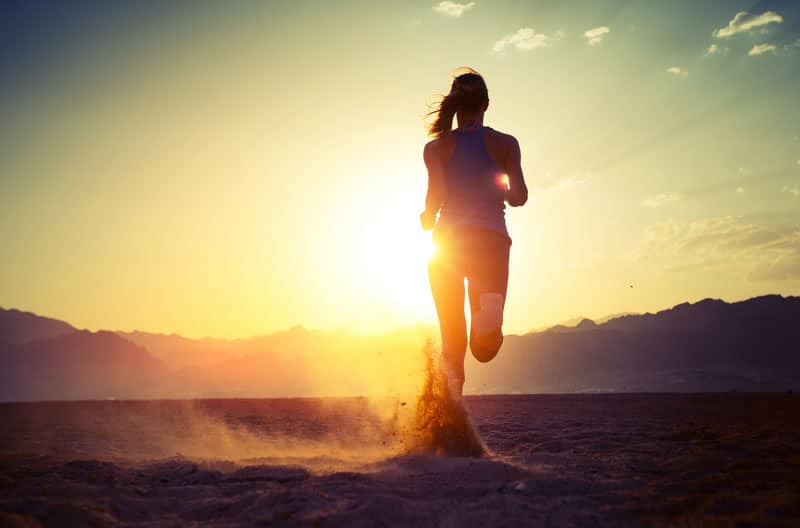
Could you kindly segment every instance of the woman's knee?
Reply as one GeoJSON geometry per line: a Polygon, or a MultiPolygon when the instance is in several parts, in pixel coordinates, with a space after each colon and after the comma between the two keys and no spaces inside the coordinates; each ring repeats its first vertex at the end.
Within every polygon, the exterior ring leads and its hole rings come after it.
{"type": "Polygon", "coordinates": [[[480,362],[485,363],[489,362],[496,357],[501,347],[503,340],[502,334],[499,334],[487,339],[485,338],[477,339],[473,337],[470,341],[470,348],[473,356],[480,362]]]}

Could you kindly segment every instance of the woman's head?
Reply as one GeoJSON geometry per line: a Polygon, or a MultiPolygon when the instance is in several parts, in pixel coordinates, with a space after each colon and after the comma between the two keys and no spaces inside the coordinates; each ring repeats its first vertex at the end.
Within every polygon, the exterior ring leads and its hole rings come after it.
{"type": "Polygon", "coordinates": [[[485,110],[488,103],[488,91],[482,76],[476,71],[470,68],[463,68],[461,73],[454,77],[451,86],[450,92],[443,96],[437,107],[427,115],[436,114],[436,118],[430,126],[428,131],[430,135],[440,137],[452,128],[452,121],[457,112],[461,112],[467,115],[479,114],[485,110]]]}

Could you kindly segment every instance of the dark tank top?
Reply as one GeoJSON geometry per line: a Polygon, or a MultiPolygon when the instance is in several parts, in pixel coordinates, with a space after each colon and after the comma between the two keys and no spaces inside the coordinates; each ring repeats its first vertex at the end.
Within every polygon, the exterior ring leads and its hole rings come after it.
{"type": "Polygon", "coordinates": [[[435,230],[449,232],[471,227],[486,229],[497,233],[510,240],[505,221],[504,183],[502,178],[504,173],[487,151],[484,136],[491,127],[483,126],[479,128],[468,130],[454,129],[455,144],[452,156],[444,163],[444,171],[446,190],[435,230]]]}

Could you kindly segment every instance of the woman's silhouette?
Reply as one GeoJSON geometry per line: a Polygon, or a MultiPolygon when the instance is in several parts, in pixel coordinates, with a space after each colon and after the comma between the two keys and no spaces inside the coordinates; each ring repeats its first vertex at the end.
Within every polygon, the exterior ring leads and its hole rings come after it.
{"type": "Polygon", "coordinates": [[[428,184],[424,210],[420,217],[423,229],[431,229],[436,251],[428,265],[430,285],[440,324],[442,346],[441,367],[452,395],[460,399],[464,381],[464,359],[468,342],[464,306],[464,279],[467,279],[471,318],[469,345],[474,357],[484,363],[496,357],[503,340],[502,323],[507,287],[511,239],[506,228],[504,215],[505,203],[519,207],[527,201],[527,190],[521,169],[519,144],[514,137],[482,124],[489,101],[487,87],[481,75],[471,68],[453,79],[450,91],[431,114],[437,114],[428,133],[436,138],[425,144],[423,158],[428,171],[428,184]],[[451,131],[454,115],[459,124],[451,131]]]}

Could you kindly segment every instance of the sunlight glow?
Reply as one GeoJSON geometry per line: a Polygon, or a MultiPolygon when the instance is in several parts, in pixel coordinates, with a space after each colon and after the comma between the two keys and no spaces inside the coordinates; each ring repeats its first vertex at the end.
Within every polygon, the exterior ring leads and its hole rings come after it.
{"type": "Polygon", "coordinates": [[[365,286],[375,294],[382,295],[399,309],[419,312],[430,303],[427,278],[425,274],[425,267],[434,250],[429,232],[408,229],[402,217],[387,218],[366,227],[355,244],[362,249],[356,258],[363,263],[365,286]]]}
{"type": "Polygon", "coordinates": [[[498,186],[506,190],[510,189],[510,184],[508,175],[504,173],[497,175],[496,183],[498,186]]]}
{"type": "Polygon", "coordinates": [[[422,230],[417,216],[423,205],[424,190],[421,185],[407,177],[415,172],[411,160],[393,159],[387,157],[355,170],[351,174],[353,185],[340,191],[339,200],[350,204],[346,216],[341,215],[330,232],[336,247],[348,249],[335,255],[342,270],[339,276],[373,305],[392,314],[391,320],[413,322],[433,319],[435,315],[427,275],[427,264],[434,251],[431,232],[422,230]]]}

